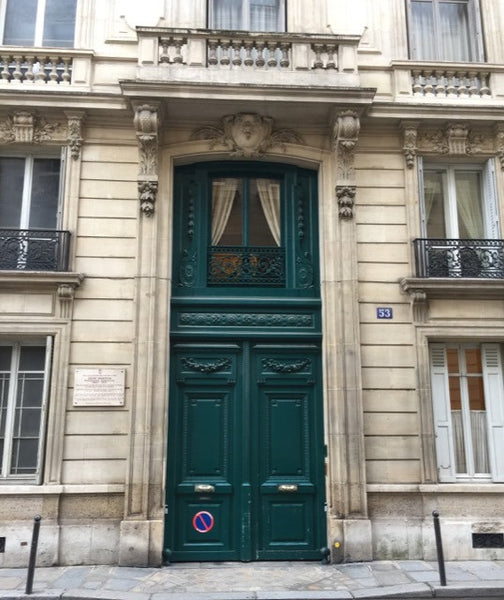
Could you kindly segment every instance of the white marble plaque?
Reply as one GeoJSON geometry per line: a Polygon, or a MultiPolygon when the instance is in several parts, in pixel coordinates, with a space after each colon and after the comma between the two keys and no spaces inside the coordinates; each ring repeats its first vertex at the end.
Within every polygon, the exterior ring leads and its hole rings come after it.
{"type": "Polygon", "coordinates": [[[75,376],[73,402],[73,406],[123,406],[125,393],[125,369],[75,369],[75,376]]]}

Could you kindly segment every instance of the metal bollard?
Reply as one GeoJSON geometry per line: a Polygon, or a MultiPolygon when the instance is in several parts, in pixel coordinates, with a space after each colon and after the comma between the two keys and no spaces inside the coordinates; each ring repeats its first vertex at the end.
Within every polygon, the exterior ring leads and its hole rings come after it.
{"type": "Polygon", "coordinates": [[[440,586],[446,586],[446,578],[443,552],[441,534],[439,518],[439,512],[435,510],[432,512],[434,523],[434,527],[436,544],[440,582],[440,586]]]}
{"type": "Polygon", "coordinates": [[[34,572],[35,568],[37,551],[38,541],[40,526],[41,516],[37,514],[34,518],[34,523],[32,537],[28,569],[26,587],[25,593],[28,595],[32,593],[33,585],[34,572]]]}

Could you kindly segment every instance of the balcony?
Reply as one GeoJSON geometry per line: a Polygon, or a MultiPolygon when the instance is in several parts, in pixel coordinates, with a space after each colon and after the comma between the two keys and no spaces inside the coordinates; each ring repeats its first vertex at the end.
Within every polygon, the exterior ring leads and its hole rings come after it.
{"type": "Polygon", "coordinates": [[[467,278],[490,279],[504,279],[504,241],[491,239],[476,240],[454,239],[415,239],[414,244],[416,267],[416,276],[420,278],[467,278]]]}
{"type": "Polygon", "coordinates": [[[208,286],[226,286],[241,287],[245,286],[262,287],[285,287],[285,252],[283,248],[259,247],[245,247],[213,246],[208,249],[208,286]]]}
{"type": "Polygon", "coordinates": [[[56,272],[68,270],[70,237],[70,232],[54,230],[23,230],[0,228],[0,270],[29,271],[52,271],[56,272]]]}
{"type": "Polygon", "coordinates": [[[241,31],[225,31],[138,27],[139,57],[137,76],[139,80],[194,83],[246,83],[266,85],[292,85],[298,87],[309,85],[321,87],[331,86],[358,87],[357,48],[361,36],[276,33],[253,33],[241,31]]]}
{"type": "Polygon", "coordinates": [[[392,68],[394,95],[398,99],[404,100],[409,97],[416,102],[424,100],[448,102],[452,101],[481,102],[493,100],[501,96],[504,79],[504,69],[502,65],[482,63],[419,62],[415,61],[392,61],[392,68]]]}
{"type": "Polygon", "coordinates": [[[25,47],[11,47],[3,46],[0,50],[0,89],[19,87],[24,89],[31,88],[56,89],[60,91],[78,86],[86,88],[90,87],[92,52],[88,51],[25,47]]]}

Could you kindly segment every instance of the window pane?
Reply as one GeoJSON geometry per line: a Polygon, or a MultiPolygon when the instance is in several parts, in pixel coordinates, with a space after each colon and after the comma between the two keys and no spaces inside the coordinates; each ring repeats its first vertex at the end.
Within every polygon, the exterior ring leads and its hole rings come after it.
{"type": "Polygon", "coordinates": [[[7,4],[5,22],[3,44],[8,45],[33,46],[34,42],[37,7],[37,0],[9,0],[7,4]]]}
{"type": "Polygon", "coordinates": [[[38,451],[39,443],[38,438],[34,439],[13,439],[13,448],[11,468],[10,473],[21,475],[34,474],[37,472],[38,456],[38,451]]]}
{"type": "Polygon", "coordinates": [[[434,29],[433,10],[431,2],[427,2],[411,1],[411,11],[412,21],[411,26],[415,47],[414,58],[425,60],[434,60],[436,57],[436,47],[434,35],[434,29]]]}
{"type": "Polygon", "coordinates": [[[468,8],[467,3],[441,2],[439,5],[439,35],[440,51],[441,55],[437,58],[443,60],[468,62],[471,59],[470,50],[468,16],[468,8]]]}
{"type": "Polygon", "coordinates": [[[211,26],[216,29],[233,30],[244,29],[242,9],[242,0],[213,0],[213,22],[211,26]]]}
{"type": "Polygon", "coordinates": [[[57,214],[59,190],[60,162],[58,159],[34,159],[29,226],[31,228],[38,228],[55,229],[57,222],[57,214]]]}
{"type": "Polygon", "coordinates": [[[25,159],[21,158],[12,158],[0,158],[0,226],[3,227],[19,228],[21,215],[25,164],[25,159]]]}
{"type": "Polygon", "coordinates": [[[45,366],[45,346],[21,346],[20,365],[20,371],[35,371],[43,373],[45,366]]]}
{"type": "Polygon", "coordinates": [[[443,185],[443,172],[426,171],[424,175],[424,206],[426,222],[426,233],[428,238],[445,238],[446,234],[443,185]]]}
{"type": "Polygon", "coordinates": [[[480,239],[485,237],[483,216],[482,209],[480,176],[480,172],[470,172],[456,171],[455,177],[456,187],[459,239],[480,239]]]}
{"type": "Polygon", "coordinates": [[[44,19],[43,46],[74,47],[76,4],[77,0],[46,0],[45,14],[44,19]]]}
{"type": "Polygon", "coordinates": [[[279,9],[277,0],[250,0],[250,31],[278,31],[278,15],[279,9]]]}
{"type": "Polygon", "coordinates": [[[280,182],[269,179],[250,180],[249,199],[249,245],[254,246],[280,246],[280,225],[281,221],[280,208],[280,182]]]}
{"type": "Polygon", "coordinates": [[[242,180],[233,178],[217,179],[212,182],[212,223],[211,238],[213,246],[241,246],[243,243],[243,220],[242,215],[243,207],[242,203],[243,191],[243,184],[242,180]]]}

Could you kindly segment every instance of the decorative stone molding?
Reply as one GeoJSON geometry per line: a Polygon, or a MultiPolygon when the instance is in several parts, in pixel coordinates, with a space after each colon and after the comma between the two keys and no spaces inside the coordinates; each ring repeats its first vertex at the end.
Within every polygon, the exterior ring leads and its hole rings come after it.
{"type": "Polygon", "coordinates": [[[85,113],[81,111],[76,112],[66,113],[68,121],[67,128],[67,141],[72,159],[77,160],[80,156],[81,147],[84,140],[82,135],[83,131],[83,124],[85,117],[85,113]]]}
{"type": "Polygon", "coordinates": [[[353,208],[356,194],[354,162],[355,158],[355,147],[357,142],[360,129],[360,122],[358,113],[352,110],[345,110],[336,114],[333,130],[333,147],[336,154],[337,183],[336,188],[336,194],[339,206],[339,216],[343,219],[351,219],[353,216],[353,208]]]}
{"type": "Polygon", "coordinates": [[[496,154],[500,162],[501,168],[504,171],[504,123],[497,123],[494,128],[495,144],[496,154]]]}
{"type": "Polygon", "coordinates": [[[336,186],[336,195],[338,200],[339,210],[339,214],[340,218],[345,219],[351,219],[353,216],[353,208],[355,199],[356,191],[356,186],[336,186]]]}
{"type": "Polygon", "coordinates": [[[414,166],[417,153],[417,139],[419,122],[402,122],[400,125],[403,131],[403,150],[405,157],[407,168],[412,169],[414,166]]]}
{"type": "Polygon", "coordinates": [[[0,143],[7,144],[13,143],[38,144],[55,139],[59,139],[58,131],[61,126],[59,122],[50,122],[40,116],[34,111],[28,111],[22,110],[13,113],[0,122],[0,143]]]}
{"type": "Polygon", "coordinates": [[[209,140],[211,149],[218,145],[225,146],[232,156],[245,157],[249,158],[261,156],[274,147],[279,147],[285,151],[285,143],[291,143],[304,144],[303,138],[292,129],[274,129],[274,119],[262,116],[256,113],[238,113],[234,115],[228,115],[222,118],[217,126],[206,126],[194,130],[190,139],[194,140],[198,139],[209,140]]]}
{"type": "MultiPolygon", "coordinates": [[[[497,134],[495,141],[490,131],[484,130],[473,130],[466,124],[453,122],[446,125],[444,130],[427,128],[418,131],[417,142],[415,150],[426,154],[430,154],[454,156],[465,156],[477,154],[492,154],[497,152],[496,147],[499,137],[497,134]]],[[[503,147],[502,149],[504,153],[504,135],[503,138],[503,147]]]]}
{"type": "Polygon", "coordinates": [[[160,122],[159,115],[159,104],[142,104],[138,103],[134,105],[135,114],[134,117],[134,124],[139,145],[139,172],[137,181],[141,211],[147,216],[151,216],[154,212],[157,195],[158,185],[158,131],[160,122]]]}

